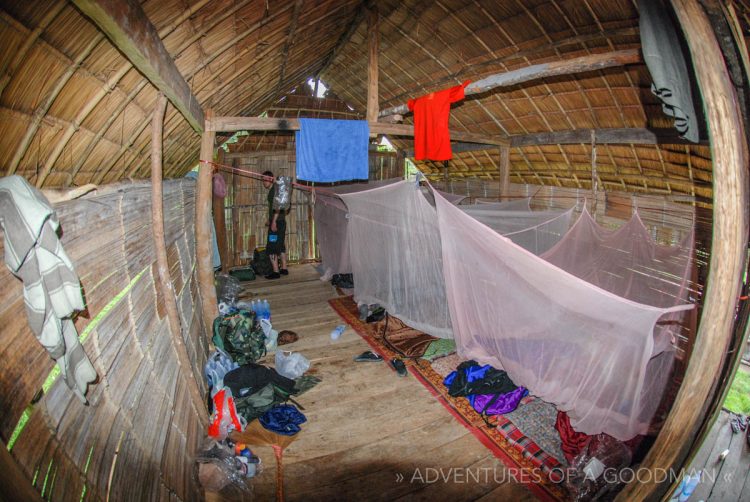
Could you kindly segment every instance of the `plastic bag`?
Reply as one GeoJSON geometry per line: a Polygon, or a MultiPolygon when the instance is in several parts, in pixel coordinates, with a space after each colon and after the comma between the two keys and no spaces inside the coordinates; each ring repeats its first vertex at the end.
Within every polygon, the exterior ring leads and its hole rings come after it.
{"type": "Polygon", "coordinates": [[[231,430],[243,431],[247,424],[243,417],[237,413],[231,390],[227,387],[214,387],[212,394],[212,399],[214,408],[208,429],[209,436],[218,440],[222,440],[226,438],[231,430]]]}
{"type": "Polygon", "coordinates": [[[260,472],[260,464],[256,465],[251,475],[248,469],[248,464],[235,455],[234,449],[224,444],[209,439],[202,450],[195,458],[199,465],[199,481],[206,491],[218,492],[228,487],[246,493],[251,489],[244,480],[260,472]]]}
{"type": "Polygon", "coordinates": [[[243,289],[238,279],[227,274],[217,274],[216,279],[217,298],[219,302],[223,302],[232,306],[234,305],[239,294],[243,289]]]}
{"type": "Polygon", "coordinates": [[[219,387],[223,387],[223,379],[225,374],[230,371],[239,367],[239,365],[233,361],[229,355],[219,348],[217,348],[209,357],[204,367],[204,377],[205,375],[209,387],[217,386],[219,387]]]}
{"type": "Polygon", "coordinates": [[[580,501],[596,500],[608,493],[613,493],[622,482],[623,477],[618,475],[621,470],[630,466],[633,455],[625,444],[606,434],[600,434],[593,437],[585,449],[570,464],[565,482],[571,496],[571,500],[580,501]]]}
{"type": "Polygon", "coordinates": [[[290,208],[291,204],[291,195],[292,185],[291,178],[287,176],[279,176],[276,180],[276,190],[273,201],[273,209],[278,210],[285,210],[290,208]]]}
{"type": "Polygon", "coordinates": [[[272,329],[272,325],[269,319],[260,319],[261,329],[262,327],[263,331],[266,338],[266,348],[268,352],[276,350],[277,346],[278,335],[278,331],[272,329]]]}
{"type": "Polygon", "coordinates": [[[289,351],[277,350],[275,356],[275,370],[281,375],[291,379],[296,379],[302,376],[310,367],[310,362],[302,354],[290,352],[289,351]]]}

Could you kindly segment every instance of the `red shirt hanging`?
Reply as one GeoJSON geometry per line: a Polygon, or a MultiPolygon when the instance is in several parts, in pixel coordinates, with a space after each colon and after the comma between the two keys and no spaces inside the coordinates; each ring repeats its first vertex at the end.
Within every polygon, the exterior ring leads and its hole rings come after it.
{"type": "Polygon", "coordinates": [[[420,160],[428,159],[438,161],[451,159],[452,155],[448,125],[450,109],[450,104],[458,101],[464,98],[464,88],[471,82],[467,80],[463,84],[444,90],[426,95],[419,98],[408,100],[408,109],[414,112],[414,137],[415,159],[420,160]]]}

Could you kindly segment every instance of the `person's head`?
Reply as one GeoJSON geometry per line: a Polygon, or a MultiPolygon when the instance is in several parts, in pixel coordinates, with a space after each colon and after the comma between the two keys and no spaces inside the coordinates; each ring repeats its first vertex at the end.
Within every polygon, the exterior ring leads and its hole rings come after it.
{"type": "Polygon", "coordinates": [[[263,179],[263,185],[265,188],[269,188],[272,186],[273,182],[274,175],[273,175],[272,171],[265,171],[263,174],[266,178],[263,179]]]}

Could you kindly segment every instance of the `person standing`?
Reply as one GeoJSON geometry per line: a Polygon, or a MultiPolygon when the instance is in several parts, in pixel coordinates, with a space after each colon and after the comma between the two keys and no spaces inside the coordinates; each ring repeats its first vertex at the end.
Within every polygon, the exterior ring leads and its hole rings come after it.
{"type": "Polygon", "coordinates": [[[285,243],[286,223],[285,218],[287,210],[283,209],[274,209],[274,198],[276,194],[276,186],[274,182],[274,174],[270,171],[264,171],[264,177],[263,184],[265,188],[269,189],[267,198],[268,202],[268,236],[266,250],[272,265],[273,272],[265,276],[266,279],[279,279],[281,275],[288,275],[286,250],[285,243]]]}

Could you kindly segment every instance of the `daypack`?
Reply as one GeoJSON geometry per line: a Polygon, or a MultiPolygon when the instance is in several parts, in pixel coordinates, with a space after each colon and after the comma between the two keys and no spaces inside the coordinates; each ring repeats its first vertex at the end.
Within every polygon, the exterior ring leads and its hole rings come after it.
{"type": "Polygon", "coordinates": [[[255,248],[253,256],[252,267],[257,275],[263,276],[271,274],[273,272],[273,268],[269,257],[264,247],[255,248]]]}
{"type": "Polygon", "coordinates": [[[237,313],[217,316],[213,324],[213,341],[215,346],[225,351],[237,364],[242,365],[250,362],[254,362],[266,355],[265,336],[261,326],[257,320],[254,312],[240,309],[237,313]]]}

